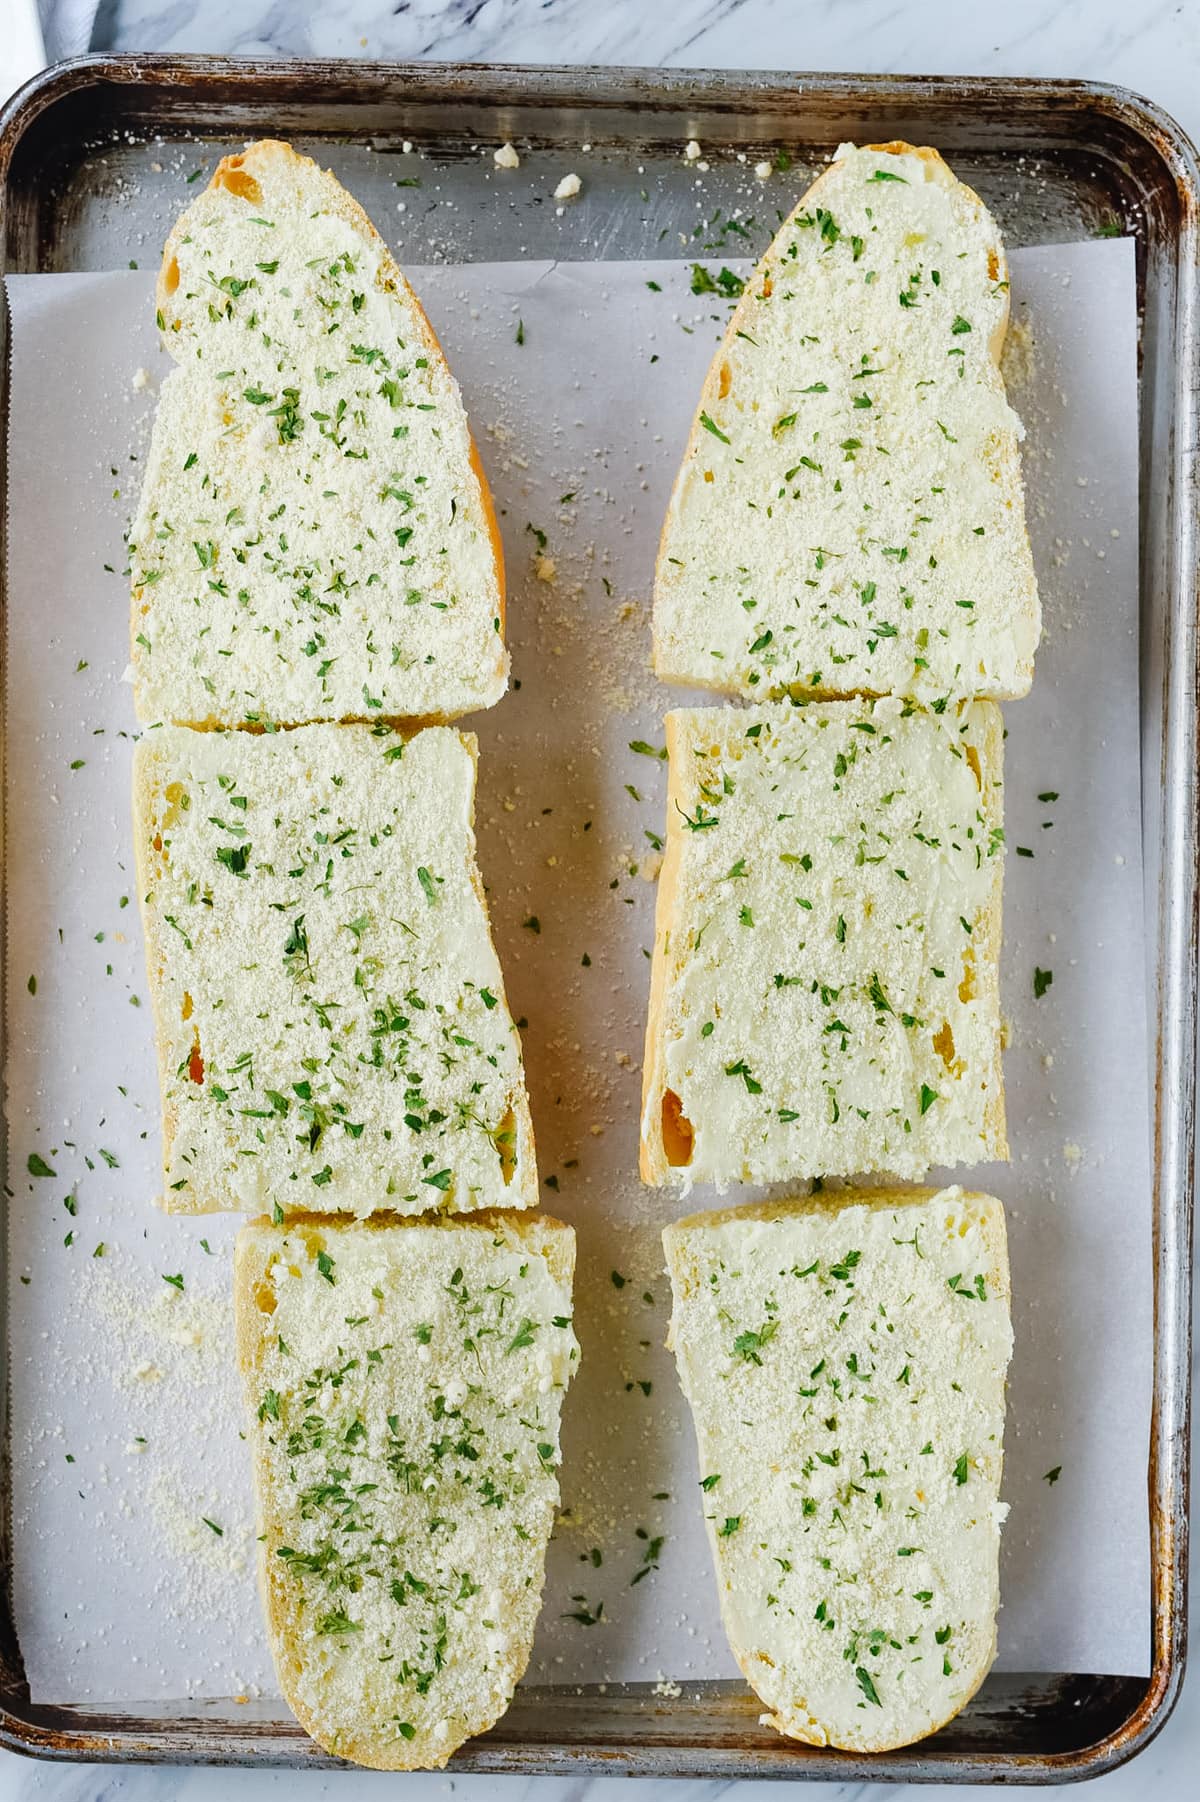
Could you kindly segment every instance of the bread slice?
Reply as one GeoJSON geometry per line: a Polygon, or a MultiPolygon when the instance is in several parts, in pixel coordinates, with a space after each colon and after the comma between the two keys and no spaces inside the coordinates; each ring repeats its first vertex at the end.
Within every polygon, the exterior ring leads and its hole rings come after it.
{"type": "Polygon", "coordinates": [[[1023,695],[1030,685],[1041,616],[1025,521],[1019,450],[1022,429],[1007,401],[998,363],[1008,317],[1007,265],[996,224],[976,195],[956,179],[936,151],[896,143],[875,147],[845,146],[789,217],[750,278],[709,372],[664,526],[655,584],[653,657],[660,677],[738,695],[896,693],[924,698],[1023,695]]]}
{"type": "Polygon", "coordinates": [[[795,1740],[871,1753],[901,1746],[936,1730],[963,1708],[985,1677],[995,1653],[1005,1372],[1011,1352],[1010,1289],[1003,1209],[991,1197],[950,1189],[795,1200],[692,1216],[663,1232],[674,1300],[670,1337],[698,1439],[701,1496],[727,1633],[741,1670],[769,1710],[763,1720],[795,1740]]]}
{"type": "Polygon", "coordinates": [[[331,1753],[383,1770],[440,1767],[466,1738],[486,1730],[503,1714],[528,1661],[558,1497],[559,1409],[579,1354],[571,1323],[574,1233],[556,1219],[495,1214],[472,1220],[251,1223],[237,1237],[234,1308],[257,1496],[260,1588],[282,1694],[307,1732],[331,1753]]]}
{"type": "Polygon", "coordinates": [[[503,567],[494,512],[456,384],[418,301],[367,217],[332,175],[284,144],[266,140],[224,161],[169,235],[157,288],[158,319],[166,347],[178,365],[162,387],[141,499],[131,536],[133,672],[140,719],[223,726],[352,719],[450,717],[495,703],[507,687],[503,567]]]}
{"type": "Polygon", "coordinates": [[[134,763],[135,843],[161,1074],[166,1208],[184,1213],[219,1209],[422,1213],[537,1204],[536,1166],[519,1039],[508,1009],[476,863],[473,822],[476,741],[448,727],[429,728],[407,739],[385,728],[317,725],[279,734],[205,733],[166,727],[142,736],[134,763]]]}
{"type": "Polygon", "coordinates": [[[1006,1157],[998,979],[1003,843],[1001,796],[1002,720],[995,704],[981,701],[933,714],[891,698],[748,709],[681,710],[666,716],[669,777],[666,853],[659,884],[644,1071],[641,1170],[650,1183],[762,1182],[876,1171],[920,1179],[930,1167],[1006,1157]]]}

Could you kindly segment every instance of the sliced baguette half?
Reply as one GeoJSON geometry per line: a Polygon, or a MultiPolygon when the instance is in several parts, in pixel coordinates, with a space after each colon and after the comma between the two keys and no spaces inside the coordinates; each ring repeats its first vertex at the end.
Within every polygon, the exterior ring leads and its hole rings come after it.
{"type": "Polygon", "coordinates": [[[169,1211],[258,1210],[419,1213],[537,1205],[536,1163],[519,1039],[508,1008],[474,852],[475,739],[448,727],[430,727],[407,739],[388,729],[317,724],[275,735],[162,728],[143,735],[134,759],[134,837],[162,1086],[165,1204],[169,1211]]]}
{"type": "Polygon", "coordinates": [[[844,146],[787,220],[748,281],[708,374],[664,525],[655,581],[654,660],[661,678],[737,695],[896,693],[924,698],[1024,695],[1030,684],[1041,621],[1026,527],[1019,452],[1022,427],[1007,403],[998,361],[1008,318],[1008,271],[998,228],[977,195],[958,181],[936,151],[895,143],[877,147],[844,146]]]}
{"type": "Polygon", "coordinates": [[[333,1223],[315,1218],[251,1223],[237,1237],[234,1316],[257,1498],[260,1587],[271,1647],[284,1697],[307,1732],[327,1751],[377,1769],[440,1768],[464,1740],[489,1728],[505,1710],[528,1661],[557,1501],[560,1406],[579,1354],[571,1323],[574,1231],[550,1217],[494,1214],[467,1221],[333,1223]]]}
{"type": "Polygon", "coordinates": [[[663,1237],[674,1297],[670,1338],[696,1430],[701,1495],[726,1629],[739,1667],[769,1710],[762,1719],[793,1739],[869,1753],[905,1745],[936,1730],[963,1708],[987,1674],[995,1654],[1005,1374],[1011,1351],[1010,1292],[1004,1211],[992,1197],[948,1191],[854,1193],[699,1214],[667,1228],[663,1237]]]}
{"type": "Polygon", "coordinates": [[[654,1184],[761,1182],[878,1172],[919,1180],[930,1168],[1007,1157],[1002,1077],[999,973],[1003,844],[1001,795],[1003,724],[995,703],[978,702],[933,713],[889,698],[767,707],[683,709],[666,715],[669,778],[665,860],[659,881],[644,1068],[640,1170],[654,1184]]]}
{"type": "Polygon", "coordinates": [[[140,503],[131,533],[133,674],[139,718],[193,725],[295,724],[318,720],[451,717],[495,702],[507,686],[503,565],[493,508],[456,384],[421,306],[365,213],[332,176],[282,142],[262,141],[223,161],[168,238],[157,286],[158,324],[177,367],[163,383],[140,503]]]}

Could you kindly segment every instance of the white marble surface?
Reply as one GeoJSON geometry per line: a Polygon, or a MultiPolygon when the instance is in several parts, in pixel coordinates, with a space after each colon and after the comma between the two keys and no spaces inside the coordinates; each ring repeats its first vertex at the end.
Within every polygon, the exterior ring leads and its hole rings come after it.
{"type": "MultiPolygon", "coordinates": [[[[1124,84],[1153,97],[1200,138],[1200,5],[1143,0],[1009,0],[1005,6],[965,6],[957,0],[762,0],[677,0],[665,7],[639,0],[237,0],[102,0],[96,47],[547,62],[593,62],[798,69],[1084,76],[1124,84]]],[[[269,1796],[304,1802],[329,1795],[342,1802],[400,1794],[409,1802],[452,1796],[467,1802],[642,1802],[755,1802],[801,1796],[800,1785],[677,1783],[418,1776],[402,1780],[366,1773],[315,1774],[48,1767],[0,1754],[0,1802],[50,1797],[55,1802],[219,1802],[265,1802],[269,1796]]],[[[1164,1733],[1135,1763],[1089,1787],[1088,1794],[1116,1802],[1152,1795],[1160,1802],[1191,1802],[1200,1758],[1200,1679],[1190,1684],[1164,1733]]],[[[829,1798],[901,1798],[904,1790],[849,1784],[824,1787],[829,1798]]]]}

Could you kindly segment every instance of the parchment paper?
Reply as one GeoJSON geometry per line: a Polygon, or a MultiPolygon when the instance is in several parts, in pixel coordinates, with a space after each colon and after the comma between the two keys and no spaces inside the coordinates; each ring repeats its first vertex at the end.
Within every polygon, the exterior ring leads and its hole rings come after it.
{"type": "MultiPolygon", "coordinates": [[[[129,828],[130,696],[123,542],[164,357],[157,346],[149,275],[123,273],[10,280],[13,323],[7,672],[9,1254],[15,1604],[22,1651],[36,1700],[126,1700],[274,1692],[254,1589],[252,1512],[230,1338],[230,1217],[175,1221],[158,1214],[158,1107],[129,828]]],[[[523,1032],[546,1202],[579,1228],[578,1320],[585,1358],[566,1410],[564,1497],[531,1679],[566,1683],[731,1676],[702,1529],[690,1430],[663,1342],[669,1307],[657,1231],[681,1206],[639,1186],[636,1171],[639,1072],[665,768],[630,743],[662,744],[661,713],[687,699],[649,676],[648,598],[655,541],[699,385],[727,309],[718,296],[693,297],[686,263],[437,267],[412,272],[462,386],[500,509],[509,567],[514,692],[480,717],[479,848],[511,1001],[523,1032]]],[[[1015,252],[1009,380],[1025,424],[1030,526],[1048,623],[1032,698],[1008,707],[1005,1005],[1013,1027],[1006,1068],[1013,1165],[958,1173],[1009,1203],[1016,1341],[1010,1391],[999,1664],[1006,1669],[1148,1671],[1148,1540],[1144,1475],[1150,1399],[1151,1275],[1139,787],[1135,314],[1132,244],[1102,243],[1015,252]],[[1053,980],[1034,998],[1035,967],[1053,980]]]]}

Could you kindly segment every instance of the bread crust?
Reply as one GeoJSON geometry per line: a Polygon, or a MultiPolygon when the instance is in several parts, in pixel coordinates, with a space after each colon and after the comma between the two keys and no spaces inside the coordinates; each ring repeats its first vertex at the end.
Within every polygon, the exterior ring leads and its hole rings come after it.
{"type": "Polygon", "coordinates": [[[665,1045],[662,1023],[670,969],[669,944],[675,913],[683,851],[682,836],[676,825],[680,790],[678,746],[679,734],[679,713],[669,711],[665,717],[665,741],[668,758],[667,820],[664,853],[657,886],[654,935],[643,1063],[642,1111],[638,1171],[643,1182],[658,1187],[671,1180],[664,1142],[662,1116],[666,1086],[665,1045]]]}
{"type": "MultiPolygon", "coordinates": [[[[995,882],[993,898],[976,922],[971,942],[976,949],[974,975],[997,1018],[1001,1020],[1000,965],[1003,931],[1003,879],[995,882]]],[[[987,1097],[984,1120],[985,1136],[980,1152],[981,1159],[1009,1161],[1010,1151],[1007,1134],[1001,1039],[999,1035],[994,1042],[992,1063],[986,1075],[987,1097]]],[[[995,702],[975,702],[973,717],[983,725],[979,743],[982,769],[996,773],[1002,769],[1004,734],[1003,715],[995,702]]],[[[1002,789],[984,800],[987,813],[995,815],[996,825],[1003,825],[1002,789]]]]}
{"type": "MultiPolygon", "coordinates": [[[[1005,1210],[996,1198],[978,1191],[949,1191],[923,1187],[910,1189],[847,1189],[835,1195],[806,1196],[707,1211],[676,1222],[664,1228],[661,1239],[674,1293],[685,1293],[692,1276],[688,1262],[688,1235],[692,1230],[740,1221],[766,1221],[795,1215],[837,1215],[844,1207],[866,1207],[879,1212],[926,1204],[949,1192],[979,1209],[979,1221],[990,1260],[985,1277],[989,1292],[1012,1307],[1005,1210]]],[[[903,1748],[931,1736],[959,1715],[978,1691],[994,1663],[997,1642],[994,1622],[990,1645],[970,1674],[959,1700],[920,1731],[898,1734],[828,1732],[807,1710],[802,1696],[788,1713],[769,1707],[760,1719],[783,1736],[804,1744],[874,1754],[903,1748]]],[[[763,1665],[753,1649],[742,1643],[732,1598],[717,1569],[718,1598],[722,1622],[735,1659],[750,1688],[761,1697],[758,1682],[763,1665]]],[[[713,1523],[706,1520],[706,1531],[716,1567],[718,1549],[713,1523]]],[[[1003,1446],[994,1454],[997,1489],[1003,1474],[1003,1446]]],[[[667,1338],[668,1349],[675,1351],[674,1314],[667,1338]]],[[[679,1364],[680,1378],[690,1405],[683,1363],[679,1364]]]]}
{"type": "MultiPolygon", "coordinates": [[[[485,1210],[470,1216],[406,1217],[376,1214],[345,1222],[312,1213],[294,1215],[280,1228],[265,1216],[247,1222],[238,1233],[234,1256],[235,1351],[246,1404],[247,1438],[255,1448],[258,1423],[249,1404],[264,1342],[254,1288],[260,1266],[259,1239],[264,1232],[270,1236],[311,1232],[327,1239],[341,1232],[390,1233],[398,1231],[431,1231],[511,1232],[544,1258],[553,1278],[570,1292],[575,1262],[574,1230],[552,1215],[511,1213],[505,1210],[485,1210]]],[[[269,1644],[283,1698],[305,1732],[328,1753],[374,1770],[408,1771],[442,1769],[465,1739],[488,1731],[507,1710],[513,1690],[529,1664],[532,1640],[515,1646],[505,1674],[505,1693],[481,1708],[472,1734],[442,1743],[421,1736],[382,1741],[354,1726],[346,1734],[331,1735],[305,1703],[298,1680],[304,1666],[298,1650],[287,1645],[288,1606],[278,1559],[270,1558],[268,1545],[281,1534],[280,1524],[267,1512],[256,1452],[253,1461],[257,1541],[257,1582],[269,1644]]]]}
{"type": "MultiPolygon", "coordinates": [[[[164,978],[165,952],[148,902],[157,876],[151,864],[152,847],[147,830],[154,792],[153,769],[155,742],[144,735],[134,748],[132,780],[132,819],[139,908],[145,946],[147,977],[154,1031],[155,1057],[159,1084],[163,1173],[165,1177],[177,1128],[177,1110],[168,1096],[169,1074],[166,1058],[168,1031],[164,978]]],[[[166,1193],[156,1199],[166,1212],[172,1211],[166,1193]]]]}
{"type": "MultiPolygon", "coordinates": [[[[537,1209],[539,1201],[536,1143],[526,1084],[523,1077],[510,1099],[514,1118],[515,1145],[518,1151],[518,1202],[514,1196],[514,1205],[526,1209],[537,1209]]],[[[503,966],[496,950],[487,895],[476,854],[475,811],[477,787],[473,781],[471,793],[469,820],[472,850],[469,866],[469,879],[480,908],[488,943],[496,954],[498,1001],[513,1022],[512,1028],[520,1050],[520,1069],[524,1072],[524,1057],[519,1030],[508,1003],[503,966]]],[[[478,770],[478,739],[473,732],[459,731],[459,735],[471,759],[473,770],[478,770]]],[[[492,1211],[482,1210],[474,1218],[479,1218],[492,1211]]]]}
{"type": "MultiPolygon", "coordinates": [[[[379,286],[398,290],[413,310],[426,355],[448,368],[444,353],[423,306],[364,208],[329,172],[282,140],[262,139],[219,162],[204,193],[222,190],[253,203],[247,184],[257,187],[259,175],[269,173],[273,166],[291,176],[313,178],[328,189],[328,205],[379,252],[381,263],[379,286]]],[[[167,237],[156,281],[156,303],[163,346],[178,364],[181,360],[177,353],[180,319],[172,298],[178,282],[178,249],[190,231],[192,212],[190,206],[176,221],[167,237]]],[[[492,562],[499,626],[498,639],[503,646],[507,617],[507,588],[503,549],[494,502],[475,438],[468,424],[469,464],[477,481],[492,562]]],[[[143,590],[133,589],[130,629],[131,657],[136,658],[136,641],[148,609],[143,590]]],[[[347,723],[402,723],[395,715],[347,717],[347,723]]],[[[213,729],[228,723],[214,716],[187,722],[196,729],[213,729]]],[[[451,715],[432,714],[410,721],[415,724],[447,723],[451,715]]],[[[286,722],[290,726],[313,722],[299,719],[286,722]]]]}
{"type": "MultiPolygon", "coordinates": [[[[718,400],[722,366],[755,304],[754,283],[749,279],[730,317],[708,370],[664,517],[655,564],[654,595],[661,589],[676,514],[687,474],[700,453],[706,434],[701,419],[718,400]]],[[[948,190],[957,187],[986,213],[986,207],[977,193],[955,175],[936,148],[899,141],[861,146],[866,150],[887,154],[915,156],[924,166],[929,180],[948,190]]],[[[657,607],[653,617],[653,666],[658,679],[723,695],[741,695],[739,685],[690,670],[678,671],[670,668],[670,654],[661,637],[657,607]]],[[[988,339],[989,355],[999,370],[1010,313],[1009,269],[1003,242],[997,232],[988,254],[995,257],[997,283],[1002,284],[1003,315],[988,339]]],[[[755,271],[772,256],[778,243],[790,232],[797,215],[821,201],[826,186],[843,164],[836,158],[807,189],[778,230],[755,271]]],[[[863,687],[820,686],[805,690],[805,697],[817,700],[845,698],[879,692],[863,687]]],[[[1019,666],[1017,683],[1010,694],[996,695],[996,699],[1019,699],[1028,692],[1033,676],[1032,656],[1019,666]]]]}

